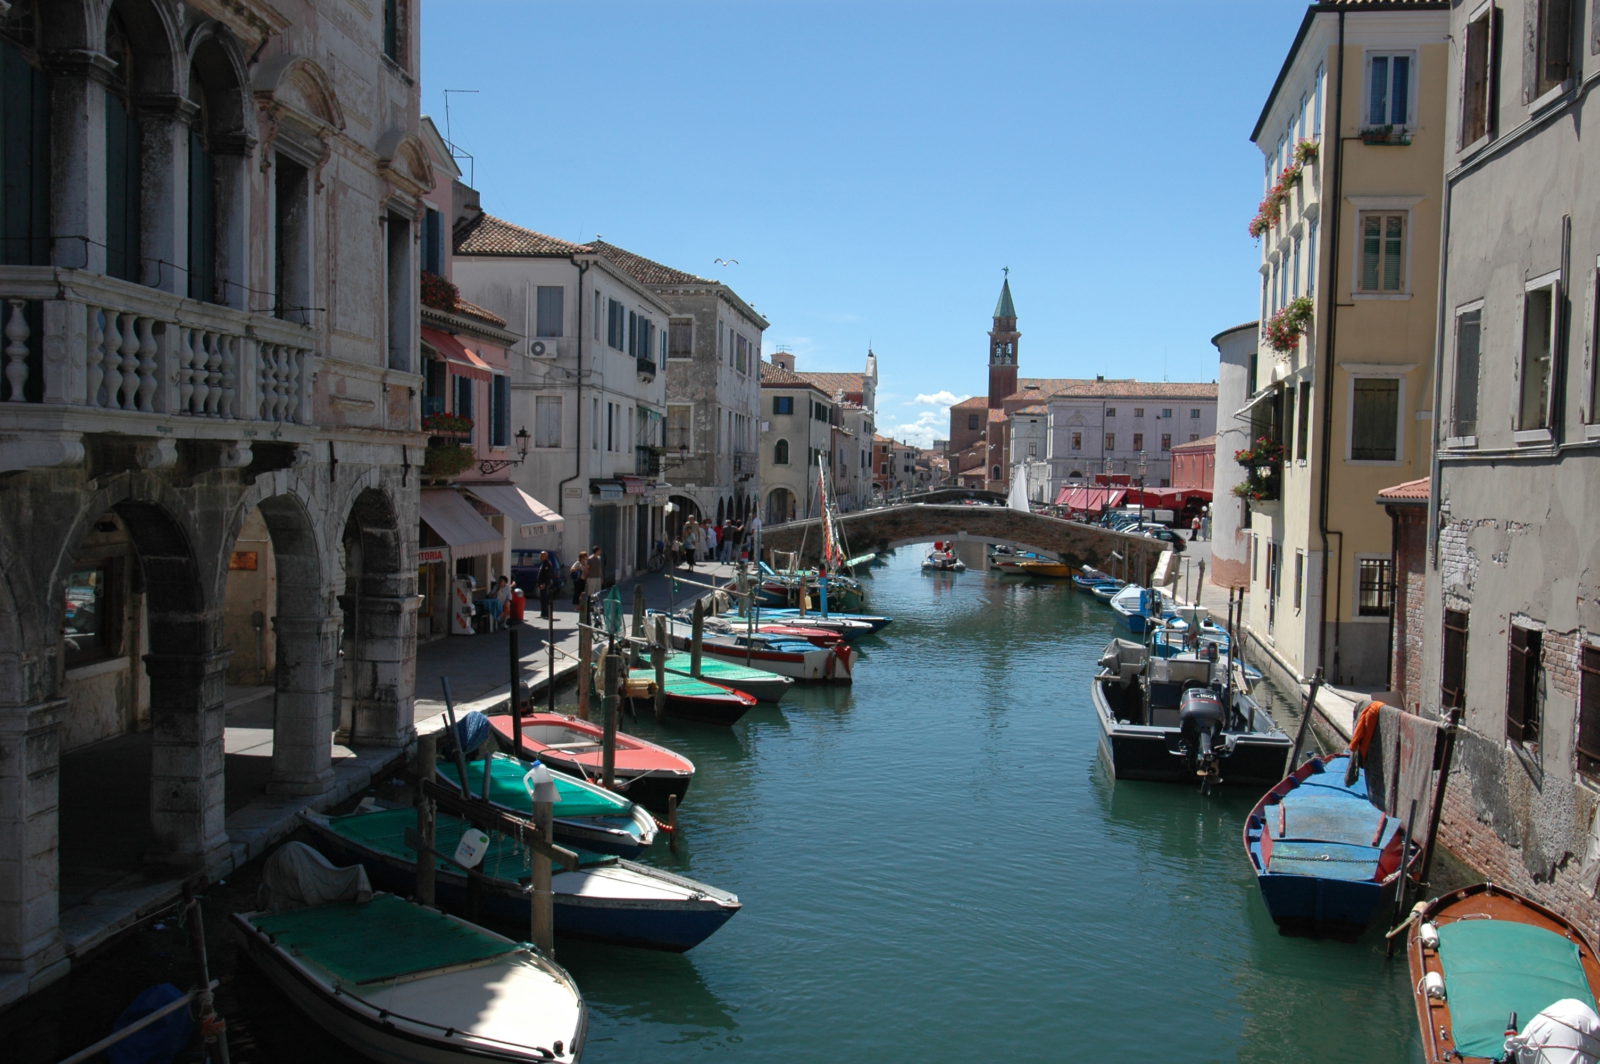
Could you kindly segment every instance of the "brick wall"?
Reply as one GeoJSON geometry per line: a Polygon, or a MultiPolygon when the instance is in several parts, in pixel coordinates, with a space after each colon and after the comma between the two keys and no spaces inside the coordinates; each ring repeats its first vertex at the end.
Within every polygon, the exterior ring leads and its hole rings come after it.
{"type": "Polygon", "coordinates": [[[1426,508],[1417,506],[1389,507],[1389,512],[1397,525],[1393,642],[1391,648],[1391,687],[1402,694],[1405,708],[1419,711],[1422,697],[1425,629],[1426,531],[1426,508]]]}

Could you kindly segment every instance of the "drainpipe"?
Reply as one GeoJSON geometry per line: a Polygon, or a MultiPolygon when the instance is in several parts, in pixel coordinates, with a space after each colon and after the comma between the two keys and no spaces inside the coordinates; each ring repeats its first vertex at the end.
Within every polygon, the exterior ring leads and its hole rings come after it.
{"type": "Polygon", "coordinates": [[[585,294],[583,288],[583,280],[589,266],[588,262],[580,262],[574,254],[569,254],[569,259],[579,272],[579,283],[577,293],[577,356],[575,436],[575,465],[573,474],[558,482],[557,501],[557,512],[564,515],[564,487],[581,475],[583,463],[583,353],[585,340],[584,317],[585,294]]]}
{"type": "Polygon", "coordinates": [[[1336,54],[1337,64],[1333,126],[1334,151],[1330,169],[1332,182],[1331,196],[1332,220],[1328,294],[1324,301],[1326,328],[1323,349],[1322,422],[1324,431],[1321,450],[1318,525],[1322,545],[1321,564],[1322,600],[1318,628],[1318,664],[1336,683],[1340,678],[1338,663],[1340,635],[1339,617],[1342,606],[1342,556],[1340,562],[1340,578],[1334,587],[1334,668],[1327,669],[1329,561],[1330,536],[1339,535],[1342,555],[1342,534],[1327,525],[1333,441],[1329,438],[1333,412],[1333,391],[1340,249],[1342,242],[1342,164],[1344,136],[1342,122],[1345,57],[1345,10],[1337,11],[1338,24],[1336,54]]]}

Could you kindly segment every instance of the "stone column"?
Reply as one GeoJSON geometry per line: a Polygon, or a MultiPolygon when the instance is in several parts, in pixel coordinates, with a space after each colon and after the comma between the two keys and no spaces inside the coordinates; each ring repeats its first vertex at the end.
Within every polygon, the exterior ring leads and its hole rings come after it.
{"type": "Polygon", "coordinates": [[[276,685],[272,775],[268,790],[277,795],[316,795],[332,786],[332,739],[336,696],[334,686],[342,622],[338,616],[291,618],[280,615],[273,620],[277,641],[276,685]]]}
{"type": "Polygon", "coordinates": [[[154,841],[146,859],[155,866],[190,871],[203,869],[226,850],[224,774],[225,680],[229,652],[198,652],[191,654],[150,654],[144,658],[149,680],[153,738],[151,773],[151,812],[154,841]]]}
{"type": "Polygon", "coordinates": [[[19,971],[37,977],[54,964],[66,964],[58,917],[58,889],[60,718],[66,700],[57,699],[25,705],[0,706],[0,793],[0,971],[19,971]]]}
{"type": "Polygon", "coordinates": [[[51,101],[53,120],[51,145],[53,265],[103,273],[106,267],[106,210],[105,91],[111,68],[109,58],[95,51],[73,49],[54,52],[46,56],[45,67],[52,76],[51,101]]]}
{"type": "Polygon", "coordinates": [[[146,94],[137,101],[142,132],[142,162],[141,245],[145,263],[145,283],[161,291],[187,296],[187,275],[173,264],[187,261],[188,221],[187,205],[189,129],[199,110],[194,103],[174,94],[146,94]]]}
{"type": "Polygon", "coordinates": [[[346,656],[343,665],[351,705],[346,728],[338,740],[349,745],[403,746],[414,737],[416,617],[420,601],[415,594],[395,595],[340,595],[351,637],[346,640],[346,656]]]}

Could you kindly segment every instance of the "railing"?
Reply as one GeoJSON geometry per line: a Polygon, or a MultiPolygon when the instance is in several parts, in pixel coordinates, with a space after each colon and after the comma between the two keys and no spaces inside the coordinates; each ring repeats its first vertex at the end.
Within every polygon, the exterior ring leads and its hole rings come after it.
{"type": "Polygon", "coordinates": [[[311,387],[315,369],[310,329],[279,319],[206,303],[84,271],[46,267],[6,267],[0,270],[0,333],[4,339],[0,401],[110,411],[253,422],[308,424],[311,416],[311,387]]]}
{"type": "Polygon", "coordinates": [[[733,455],[733,469],[734,473],[756,472],[758,468],[758,457],[756,453],[745,451],[735,451],[733,455]]]}
{"type": "Polygon", "coordinates": [[[647,446],[637,446],[635,450],[636,458],[635,474],[642,476],[658,476],[662,470],[662,456],[658,448],[647,446]]]}
{"type": "Polygon", "coordinates": [[[641,357],[637,359],[637,371],[640,377],[649,380],[653,380],[656,374],[657,366],[654,360],[641,357]]]}

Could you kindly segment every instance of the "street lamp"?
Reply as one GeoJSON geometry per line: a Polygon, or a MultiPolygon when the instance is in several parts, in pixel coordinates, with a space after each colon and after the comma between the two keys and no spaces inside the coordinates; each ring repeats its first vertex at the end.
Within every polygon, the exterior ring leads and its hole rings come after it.
{"type": "Polygon", "coordinates": [[[531,437],[525,426],[515,434],[517,457],[513,459],[486,459],[479,462],[477,466],[481,475],[490,475],[512,465],[520,465],[527,458],[531,437]]]}
{"type": "Polygon", "coordinates": [[[1139,500],[1139,519],[1142,526],[1144,521],[1143,502],[1147,469],[1147,452],[1141,449],[1138,453],[1138,469],[1140,493],[1139,500]]]}

